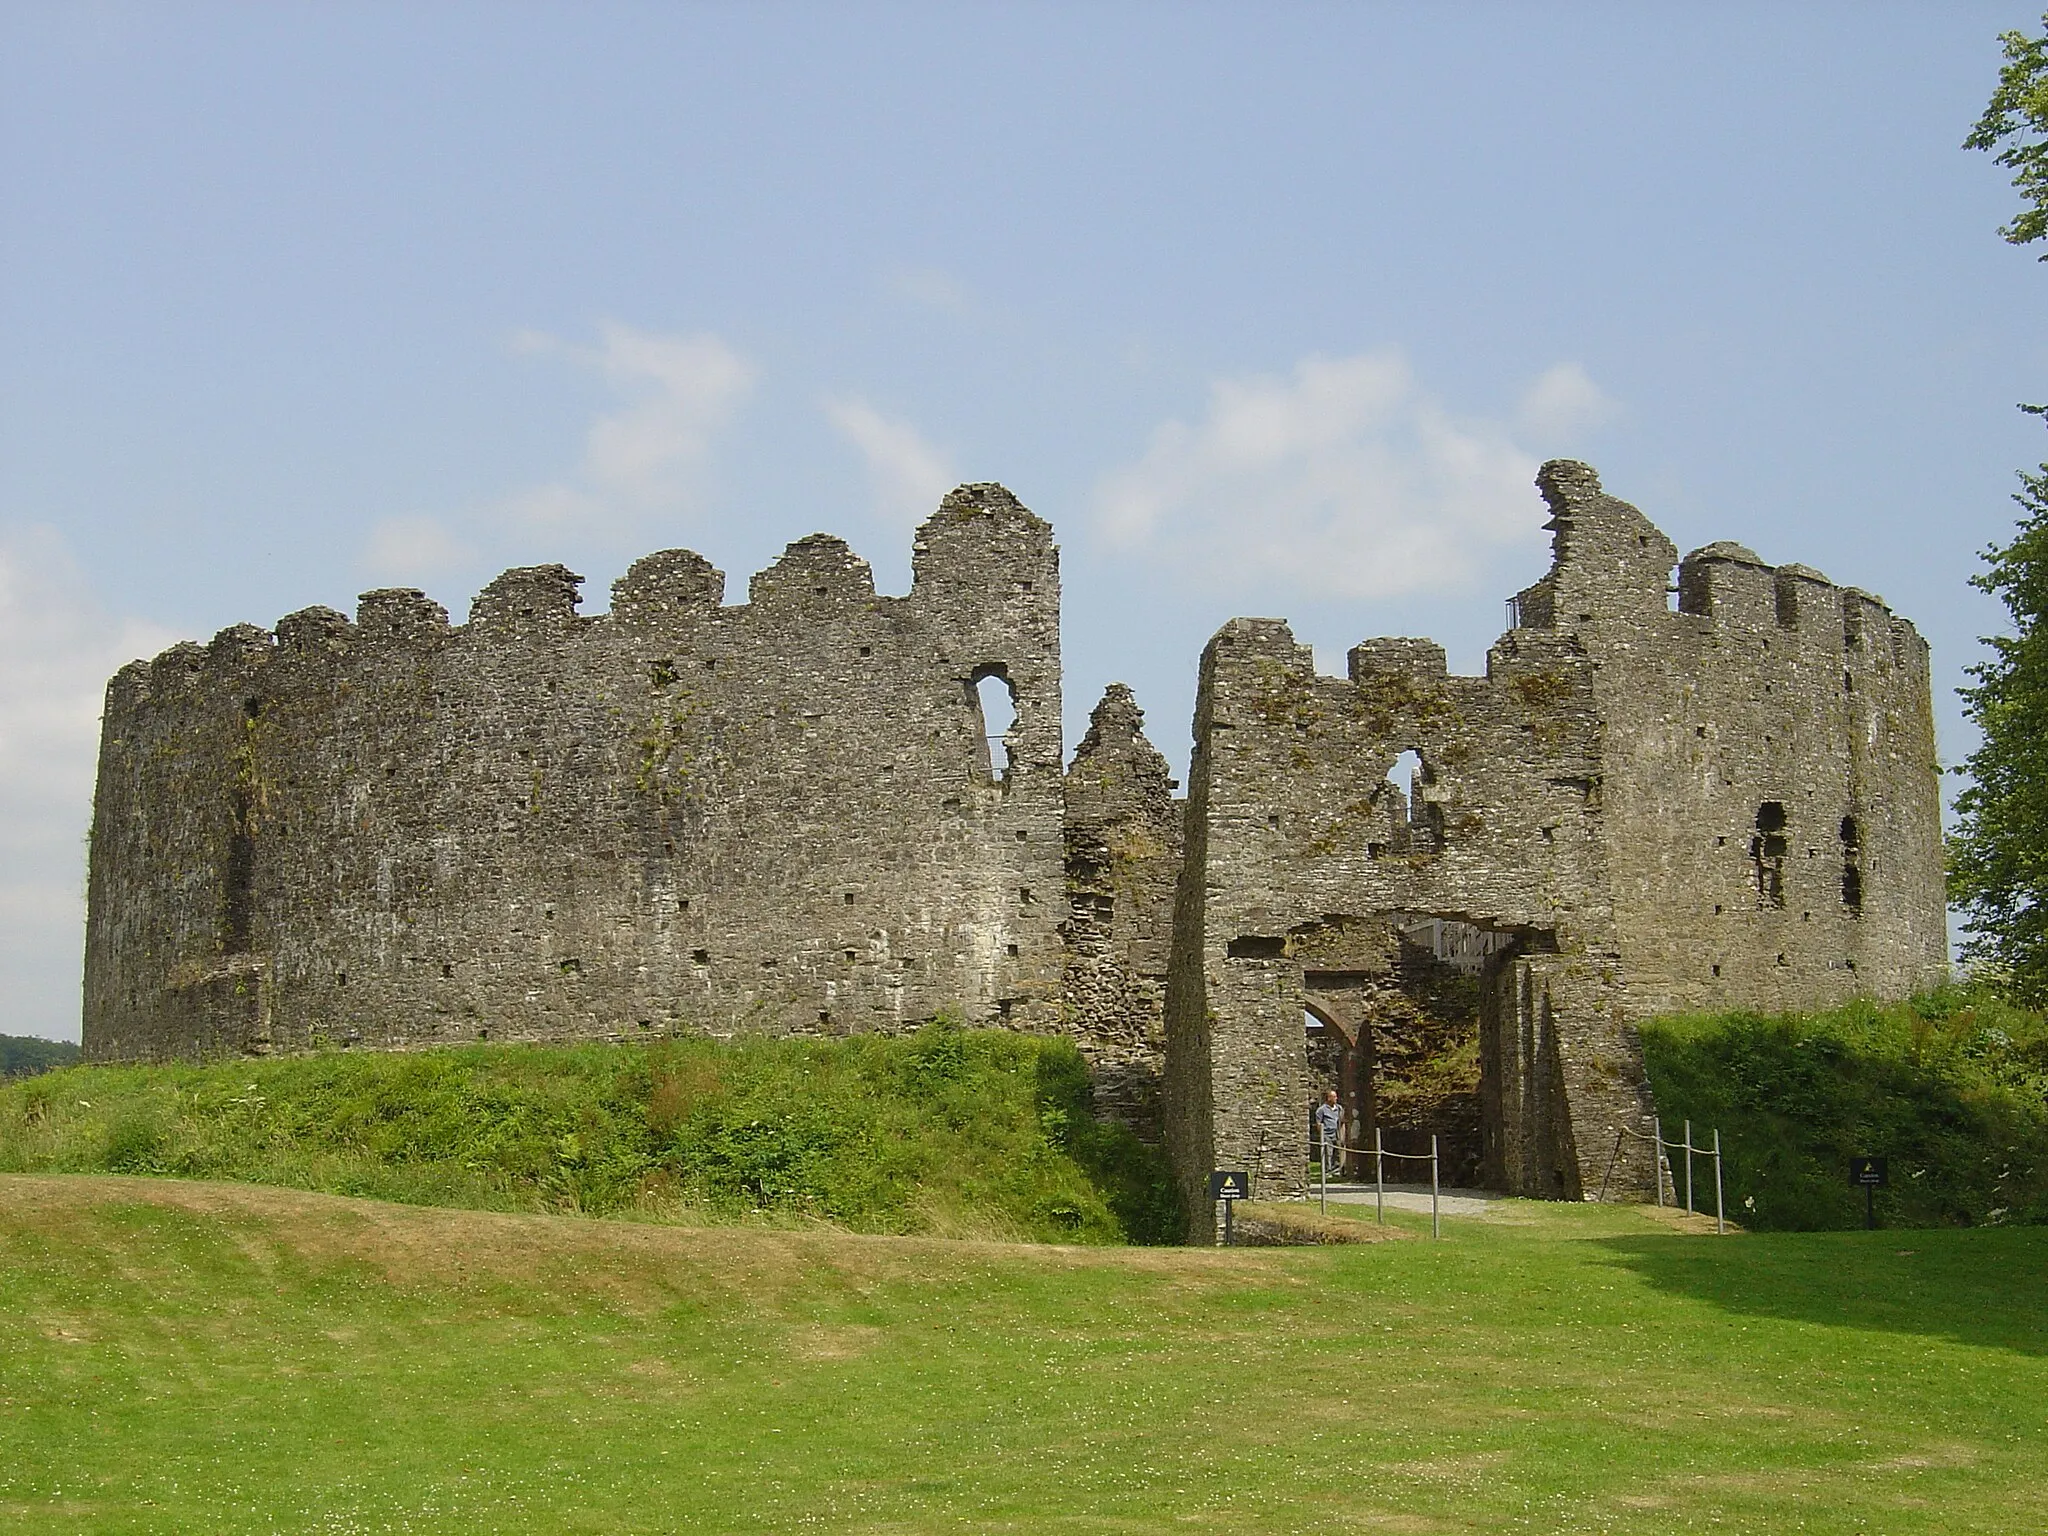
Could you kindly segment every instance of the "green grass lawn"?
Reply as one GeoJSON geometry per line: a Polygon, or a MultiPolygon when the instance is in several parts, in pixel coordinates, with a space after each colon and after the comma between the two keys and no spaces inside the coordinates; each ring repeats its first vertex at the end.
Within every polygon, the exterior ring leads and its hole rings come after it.
{"type": "Polygon", "coordinates": [[[63,1531],[367,1531],[968,1530],[2028,1532],[2048,1524],[2048,1228],[1704,1236],[1679,1233],[1636,1210],[1510,1203],[1427,1236],[1349,1247],[1233,1251],[1037,1246],[750,1227],[707,1229],[394,1205],[285,1190],[145,1178],[0,1176],[0,1528],[63,1531]]]}

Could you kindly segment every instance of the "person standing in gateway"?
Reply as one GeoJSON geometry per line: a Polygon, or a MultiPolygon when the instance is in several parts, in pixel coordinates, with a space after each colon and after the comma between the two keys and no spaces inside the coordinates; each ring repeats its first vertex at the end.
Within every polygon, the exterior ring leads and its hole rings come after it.
{"type": "Polygon", "coordinates": [[[1315,1106],[1313,1115],[1323,1172],[1326,1179],[1341,1156],[1341,1133],[1344,1114],[1337,1091],[1331,1088],[1325,1092],[1322,1102],[1315,1106]]]}

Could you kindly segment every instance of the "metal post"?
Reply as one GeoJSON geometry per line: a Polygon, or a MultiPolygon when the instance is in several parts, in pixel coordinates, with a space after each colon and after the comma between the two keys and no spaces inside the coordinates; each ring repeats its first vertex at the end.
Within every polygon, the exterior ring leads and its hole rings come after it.
{"type": "Polygon", "coordinates": [[[1234,1199],[1225,1199],[1223,1203],[1224,1207],[1223,1236],[1223,1246],[1228,1247],[1233,1245],[1233,1217],[1234,1199]]]}
{"type": "Polygon", "coordinates": [[[1381,1131],[1376,1125],[1374,1132],[1376,1219],[1379,1224],[1384,1224],[1384,1190],[1383,1167],[1384,1158],[1381,1131]]]}
{"type": "Polygon", "coordinates": [[[1327,1217],[1327,1188],[1329,1180],[1331,1160],[1331,1148],[1327,1134],[1321,1136],[1319,1141],[1320,1205],[1321,1214],[1327,1217]]]}
{"type": "Polygon", "coordinates": [[[1714,1132],[1714,1145],[1713,1150],[1716,1205],[1717,1235],[1725,1235],[1725,1220],[1723,1202],[1722,1151],[1720,1133],[1717,1127],[1714,1132]]]}
{"type": "Polygon", "coordinates": [[[1433,1238],[1441,1238],[1441,1231],[1439,1205],[1439,1183],[1438,1136],[1433,1132],[1431,1139],[1431,1170],[1432,1220],[1433,1238]]]}
{"type": "Polygon", "coordinates": [[[1653,1116],[1653,1179],[1656,1190],[1656,1204],[1660,1209],[1664,1204],[1664,1161],[1663,1156],[1664,1142],[1661,1132],[1661,1117],[1653,1116]]]}

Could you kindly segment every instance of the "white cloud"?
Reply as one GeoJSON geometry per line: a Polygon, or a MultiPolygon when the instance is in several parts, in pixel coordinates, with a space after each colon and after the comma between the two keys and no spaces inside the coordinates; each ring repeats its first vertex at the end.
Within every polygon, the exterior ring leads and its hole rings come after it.
{"type": "Polygon", "coordinates": [[[511,493],[496,500],[486,510],[486,524],[490,531],[549,535],[558,539],[565,530],[594,527],[603,528],[620,520],[601,495],[568,483],[554,482],[511,493]]]}
{"type": "Polygon", "coordinates": [[[415,586],[466,567],[476,554],[475,548],[436,519],[422,516],[386,518],[373,525],[364,561],[365,570],[374,579],[415,586]]]}
{"type": "MultiPolygon", "coordinates": [[[[1202,420],[1162,424],[1141,459],[1106,476],[1097,490],[1098,526],[1109,543],[1148,554],[1216,587],[1244,592],[1274,588],[1339,597],[1382,597],[1458,586],[1477,572],[1491,548],[1535,541],[1545,514],[1532,484],[1540,456],[1521,445],[1524,424],[1457,416],[1418,384],[1404,355],[1391,349],[1345,358],[1309,357],[1288,376],[1258,375],[1214,381],[1202,420]]],[[[1522,415],[1577,413],[1582,422],[1607,399],[1574,364],[1546,372],[1528,394],[1522,415]]]]}
{"type": "Polygon", "coordinates": [[[500,557],[532,551],[536,536],[546,535],[556,558],[563,532],[625,539],[656,519],[689,519],[700,510],[702,476],[715,443],[754,387],[758,371],[750,361],[714,334],[666,335],[608,322],[600,327],[598,345],[585,347],[529,329],[512,337],[514,351],[553,357],[600,375],[617,398],[616,407],[598,414],[585,430],[581,462],[572,474],[504,494],[479,507],[441,517],[411,516],[385,519],[373,527],[362,561],[366,571],[381,579],[417,585],[432,576],[468,566],[486,553],[500,557]]]}
{"type": "Polygon", "coordinates": [[[1613,420],[1619,411],[1619,404],[1601,390],[1578,363],[1560,362],[1544,372],[1524,393],[1515,416],[1522,435],[1543,440],[1550,457],[1563,451],[1557,440],[1572,440],[1613,420]]]}
{"type": "Polygon", "coordinates": [[[586,438],[586,472],[597,490],[639,505],[665,509],[687,495],[685,477],[705,459],[713,440],[754,385],[756,369],[715,335],[663,336],[607,323],[598,361],[607,379],[621,396],[639,396],[623,409],[594,421],[586,438]]]}
{"type": "Polygon", "coordinates": [[[912,526],[925,519],[957,482],[947,457],[922,437],[910,423],[887,417],[855,396],[828,399],[823,406],[834,429],[860,452],[866,461],[877,510],[886,520],[912,526]]]}
{"type": "Polygon", "coordinates": [[[159,651],[174,637],[146,623],[112,616],[95,600],[58,533],[46,527],[0,529],[0,652],[9,659],[0,673],[0,962],[9,978],[6,1001],[0,1005],[0,1032],[78,1036],[83,919],[84,855],[104,687],[111,673],[127,661],[159,651]]]}

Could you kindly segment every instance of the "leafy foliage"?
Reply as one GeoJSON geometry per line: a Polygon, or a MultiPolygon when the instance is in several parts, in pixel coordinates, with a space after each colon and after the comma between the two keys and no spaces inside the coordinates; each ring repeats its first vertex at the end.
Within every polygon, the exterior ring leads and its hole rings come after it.
{"type": "Polygon", "coordinates": [[[1162,1155],[1122,1127],[1094,1119],[1085,1062],[1068,1042],[937,1024],[907,1038],[660,1042],[646,1047],[482,1045],[405,1054],[345,1054],[201,1066],[80,1067],[0,1088],[0,1171],[118,1171],[240,1180],[430,1204],[707,1221],[814,1219],[868,1232],[948,1232],[1082,1242],[1170,1241],[1179,1227],[1162,1155]]]}
{"type": "Polygon", "coordinates": [[[1988,968],[2018,1000],[2038,1007],[2048,1003],[2048,463],[2037,474],[2021,473],[2023,489],[2015,498],[2023,513],[2011,543],[1985,551],[1986,570],[1971,578],[1973,585],[2001,599],[2012,617],[2012,635],[1986,637],[1992,659],[1969,668],[1975,684],[1962,690],[1966,713],[1982,732],[1982,741],[1963,766],[1971,781],[1958,797],[1949,850],[1951,902],[1967,915],[1966,956],[1988,968]]]}
{"type": "MultiPolygon", "coordinates": [[[[2006,62],[1984,114],[1964,142],[1966,148],[1994,151],[1997,163],[2013,172],[2013,184],[2026,206],[2000,233],[2011,244],[2026,244],[2048,236],[2048,35],[2033,39],[2018,31],[2007,31],[2000,38],[2006,62]]],[[[2043,16],[2044,34],[2048,34],[2048,15],[2043,16]]]]}
{"type": "Polygon", "coordinates": [[[2048,1021],[1987,994],[1953,988],[1889,1008],[1861,1002],[1828,1012],[1770,1017],[1741,1013],[1661,1020],[1643,1028],[1644,1049],[1655,1097],[1668,1129],[1688,1117],[1701,1137],[1713,1126],[1722,1130],[1730,1216],[1763,1229],[1810,1230],[1861,1226],[1864,1197],[1847,1183],[1847,1159],[1864,1153],[1888,1156],[1892,1185],[1877,1198],[1886,1225],[1933,1226],[2048,1223],[2048,1021]]]}
{"type": "Polygon", "coordinates": [[[0,1035],[0,1078],[28,1076],[59,1067],[77,1064],[80,1058],[80,1048],[77,1044],[32,1037],[0,1035]]]}
{"type": "MultiPolygon", "coordinates": [[[[2036,473],[2020,472],[2022,490],[2013,497],[2023,511],[2012,542],[1983,552],[1987,567],[1971,583],[2001,600],[2011,616],[2013,635],[1985,637],[1993,659],[1968,670],[1976,684],[1962,690],[1966,714],[1982,732],[1982,743],[1963,765],[1972,782],[1956,799],[1956,824],[1950,839],[1950,901],[1968,916],[1965,954],[2024,1003],[2048,1005],[2048,778],[2048,639],[2042,632],[2048,601],[2048,462],[2036,473]]],[[[2006,61],[1987,107],[1964,147],[1996,152],[1997,163],[2009,169],[2025,206],[2001,234],[2016,245],[2048,237],[2048,13],[2041,38],[2010,30],[2000,37],[2006,61]]],[[[2048,407],[2022,405],[2028,413],[2048,417],[2048,407]]]]}

